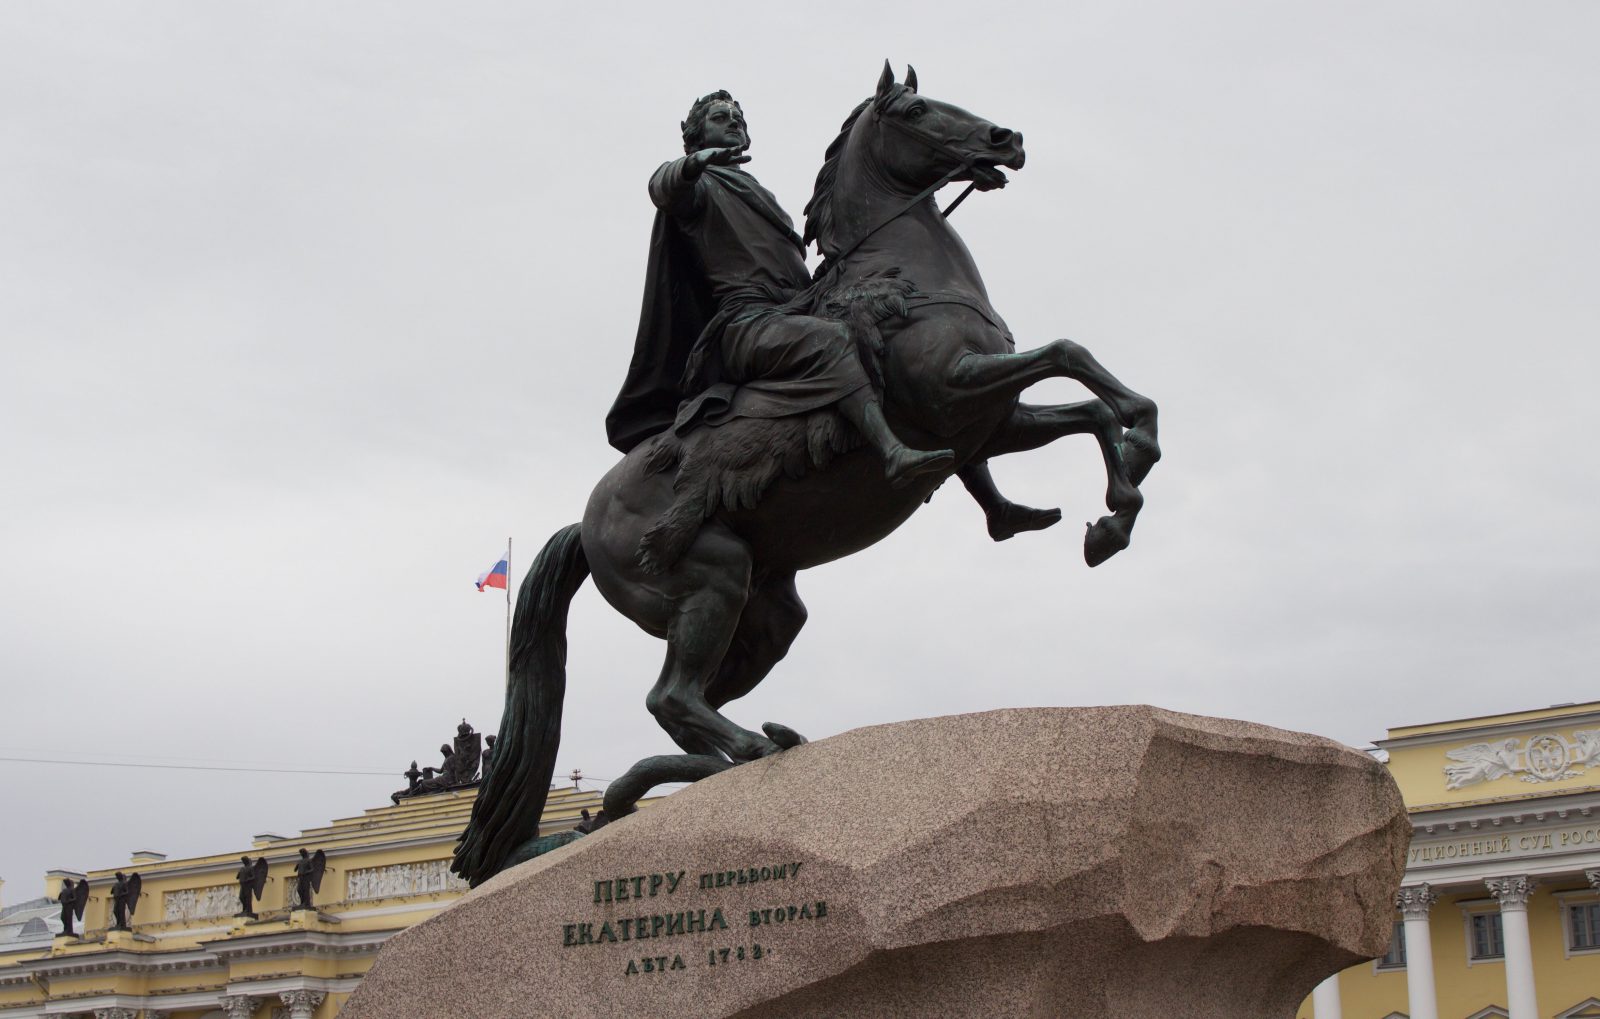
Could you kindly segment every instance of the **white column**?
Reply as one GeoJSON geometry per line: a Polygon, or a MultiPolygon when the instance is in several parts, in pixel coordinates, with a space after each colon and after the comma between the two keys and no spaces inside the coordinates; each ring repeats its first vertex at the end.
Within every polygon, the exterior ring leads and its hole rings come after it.
{"type": "Polygon", "coordinates": [[[317,1008],[325,998],[325,992],[305,989],[297,989],[279,993],[279,997],[288,1010],[288,1019],[312,1019],[317,1008]]]}
{"type": "Polygon", "coordinates": [[[1585,870],[1585,876],[1593,888],[1600,889],[1600,869],[1585,870]]]}
{"type": "Polygon", "coordinates": [[[1507,1008],[1511,1019],[1538,1019],[1538,1012],[1527,916],[1527,903],[1535,883],[1525,876],[1488,879],[1486,883],[1491,894],[1499,901],[1505,954],[1505,975],[1507,990],[1507,1008]]]}
{"type": "Polygon", "coordinates": [[[1410,1019],[1438,1019],[1436,991],[1434,982],[1429,912],[1438,897],[1426,882],[1413,886],[1402,887],[1396,897],[1396,905],[1403,915],[1406,952],[1407,985],[1410,1019]]]}
{"type": "Polygon", "coordinates": [[[1338,974],[1334,974],[1318,985],[1313,991],[1312,996],[1314,1019],[1343,1019],[1338,974]]]}

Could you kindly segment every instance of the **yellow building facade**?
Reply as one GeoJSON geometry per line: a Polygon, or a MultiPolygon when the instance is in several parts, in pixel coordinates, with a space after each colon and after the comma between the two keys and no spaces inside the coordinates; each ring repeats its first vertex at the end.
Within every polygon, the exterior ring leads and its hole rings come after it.
{"type": "MultiPolygon", "coordinates": [[[[388,938],[444,908],[467,890],[448,869],[455,841],[469,817],[477,789],[469,787],[406,799],[288,837],[258,835],[244,851],[185,860],[137,852],[127,865],[79,874],[53,870],[46,878],[46,897],[0,909],[0,1019],[334,1019],[388,938]],[[300,848],[326,852],[327,869],[314,911],[289,909],[300,848]],[[54,899],[68,877],[89,880],[90,893],[79,938],[60,936],[54,899]],[[110,888],[117,870],[139,872],[144,886],[128,932],[111,930],[110,888]],[[268,880],[254,919],[240,918],[236,874],[244,854],[268,860],[268,880]]],[[[1395,729],[1379,744],[1408,806],[1414,829],[1389,955],[1331,977],[1299,1008],[1298,1019],[1600,1019],[1600,701],[1395,729]]],[[[583,810],[599,811],[601,794],[560,788],[551,792],[541,828],[546,834],[575,828],[583,810]]]]}
{"type": "Polygon", "coordinates": [[[1378,744],[1407,804],[1414,830],[1404,881],[1396,904],[1394,941],[1386,958],[1352,967],[1322,985],[1298,1011],[1301,1019],[1600,1019],[1600,701],[1393,729],[1378,744]]]}
{"type": "MultiPolygon", "coordinates": [[[[465,892],[466,886],[448,870],[455,842],[468,820],[477,789],[465,788],[411,798],[290,837],[258,836],[248,850],[192,859],[167,859],[156,853],[136,853],[128,865],[89,872],[90,895],[78,938],[61,936],[55,899],[64,879],[86,876],[53,870],[46,879],[46,898],[17,904],[0,913],[0,1019],[34,1019],[71,1016],[98,1019],[333,1019],[389,937],[442,909],[465,892]],[[289,910],[300,848],[325,851],[328,865],[313,910],[289,910]],[[236,875],[244,854],[268,859],[268,880],[254,919],[241,918],[236,875]],[[143,887],[128,931],[111,930],[110,888],[117,870],[139,872],[143,887]]],[[[541,829],[546,835],[576,827],[583,809],[599,812],[600,793],[552,789],[541,829]]]]}

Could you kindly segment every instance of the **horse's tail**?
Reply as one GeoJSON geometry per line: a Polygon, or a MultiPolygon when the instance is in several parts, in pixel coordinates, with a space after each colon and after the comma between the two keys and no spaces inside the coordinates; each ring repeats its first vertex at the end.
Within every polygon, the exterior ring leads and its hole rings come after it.
{"type": "Polygon", "coordinates": [[[511,636],[510,668],[504,708],[493,756],[494,768],[481,782],[470,820],[457,845],[452,869],[475,887],[499,872],[513,852],[536,836],[554,772],[565,689],[566,625],[569,602],[590,572],[581,542],[581,524],[572,524],[558,531],[540,552],[524,580],[518,596],[511,636]]]}

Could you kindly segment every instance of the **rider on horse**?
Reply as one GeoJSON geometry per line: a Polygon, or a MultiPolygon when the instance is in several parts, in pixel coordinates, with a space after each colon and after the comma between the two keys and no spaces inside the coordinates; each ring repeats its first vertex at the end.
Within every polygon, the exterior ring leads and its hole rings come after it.
{"type": "Polygon", "coordinates": [[[556,765],[567,680],[567,615],[574,595],[588,579],[618,612],[667,645],[666,658],[644,704],[684,754],[645,758],[613,784],[593,825],[631,813],[639,796],[661,782],[692,781],[799,745],[803,737],[770,721],[754,732],[723,713],[726,706],[753,691],[787,654],[808,619],[796,575],[871,547],[907,521],[950,470],[913,474],[909,484],[892,488],[884,474],[927,462],[893,438],[868,451],[833,407],[853,402],[858,412],[880,399],[896,432],[951,450],[958,465],[1038,448],[1065,436],[1092,435],[1106,467],[1105,515],[1086,529],[1083,550],[1090,567],[1126,548],[1144,498],[1137,487],[1159,458],[1156,404],[1118,381],[1083,345],[1064,338],[1021,352],[993,307],[971,254],[931,199],[938,188],[960,179],[993,190],[1026,161],[1021,135],[954,105],[920,95],[912,71],[900,85],[886,63],[874,93],[852,110],[826,154],[808,210],[808,230],[836,271],[823,305],[848,320],[842,333],[811,314],[815,301],[788,217],[738,165],[748,140],[737,106],[723,93],[697,103],[684,127],[687,157],[659,171],[653,194],[663,207],[656,220],[639,340],[629,378],[607,422],[611,442],[627,451],[594,486],[579,522],[561,528],[546,542],[523,579],[510,632],[506,697],[493,769],[487,771],[452,867],[474,885],[551,847],[538,831],[556,765]],[[1052,377],[1080,381],[1094,396],[1074,403],[1037,405],[1019,402],[1027,388],[1052,377]],[[856,373],[893,381],[882,395],[856,373]]]}
{"type": "MultiPolygon", "coordinates": [[[[634,359],[622,390],[606,421],[611,443],[623,452],[672,425],[682,433],[697,424],[715,426],[734,418],[781,418],[835,406],[882,458],[887,479],[898,487],[923,474],[949,470],[954,460],[952,451],[910,449],[886,423],[879,399],[844,323],[807,314],[811,277],[804,263],[804,246],[777,200],[744,169],[750,139],[741,108],[725,90],[697,99],[682,126],[685,155],[657,169],[648,190],[658,209],[634,359]]],[[[1015,505],[1001,496],[982,462],[963,467],[960,477],[985,510],[994,540],[1056,523],[1060,513],[1015,505]]]]}

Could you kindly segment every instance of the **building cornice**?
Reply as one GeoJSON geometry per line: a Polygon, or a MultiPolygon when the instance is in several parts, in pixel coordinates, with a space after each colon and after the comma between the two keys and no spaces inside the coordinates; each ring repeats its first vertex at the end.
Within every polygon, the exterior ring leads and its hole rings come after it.
{"type": "Polygon", "coordinates": [[[1426,809],[1412,808],[1410,818],[1416,834],[1434,834],[1439,831],[1473,830],[1530,824],[1558,823],[1573,818],[1587,819],[1600,816],[1600,787],[1573,792],[1548,793],[1534,797],[1477,801],[1471,803],[1437,806],[1426,809]]]}
{"type": "Polygon", "coordinates": [[[1407,853],[1406,884],[1426,881],[1437,887],[1483,886],[1481,882],[1522,875],[1537,879],[1550,888],[1583,884],[1587,870],[1600,866],[1600,792],[1455,808],[1411,816],[1414,834],[1407,853]]]}
{"type": "Polygon", "coordinates": [[[374,952],[402,928],[398,927],[345,934],[306,930],[296,930],[203,942],[201,947],[225,963],[234,959],[299,954],[323,958],[374,952]]]}
{"type": "MultiPolygon", "coordinates": [[[[0,988],[37,985],[59,978],[103,974],[151,974],[175,972],[215,972],[225,977],[233,960],[291,956],[327,960],[375,954],[386,942],[404,927],[347,933],[299,930],[202,942],[201,947],[176,951],[139,952],[122,949],[43,958],[19,964],[0,974],[0,988]]],[[[249,981],[229,981],[244,987],[249,981]]],[[[294,987],[311,987],[305,983],[296,983],[294,987]]],[[[0,1019],[5,1019],[5,1011],[0,1009],[0,1019]]]]}
{"type": "Polygon", "coordinates": [[[216,956],[202,949],[189,949],[159,952],[138,952],[120,949],[83,953],[43,958],[17,964],[15,968],[0,975],[0,985],[31,982],[35,975],[53,979],[68,976],[86,975],[114,971],[128,973],[148,973],[219,968],[221,964],[216,956]]]}
{"type": "MultiPolygon", "coordinates": [[[[1600,722],[1600,709],[1593,709],[1564,714],[1495,721],[1504,716],[1489,716],[1482,720],[1484,724],[1466,726],[1406,735],[1374,741],[1374,746],[1392,752],[1397,750],[1443,743],[1467,742],[1538,729],[1556,729],[1579,728],[1600,722]]],[[[1478,721],[1476,718],[1461,721],[1478,721]]]]}

